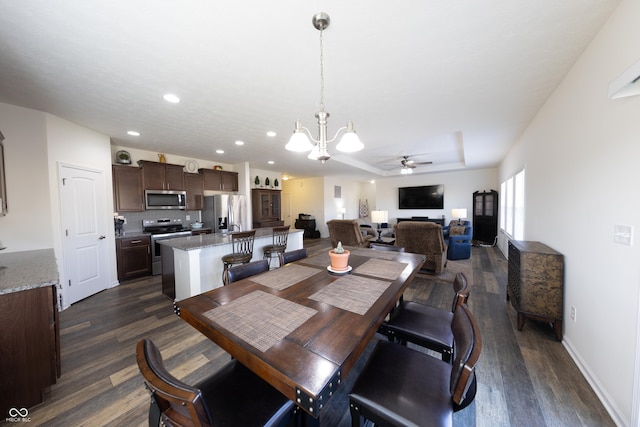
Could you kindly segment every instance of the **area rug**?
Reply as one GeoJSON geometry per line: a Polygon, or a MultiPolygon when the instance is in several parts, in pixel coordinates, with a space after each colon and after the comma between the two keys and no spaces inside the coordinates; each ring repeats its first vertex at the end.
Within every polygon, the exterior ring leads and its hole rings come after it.
{"type": "Polygon", "coordinates": [[[469,283],[473,284],[473,268],[471,258],[464,260],[448,260],[446,265],[441,274],[428,274],[420,273],[416,275],[413,281],[404,293],[404,298],[407,300],[420,302],[438,306],[444,304],[444,308],[450,307],[453,296],[452,284],[457,273],[463,273],[469,283]]]}

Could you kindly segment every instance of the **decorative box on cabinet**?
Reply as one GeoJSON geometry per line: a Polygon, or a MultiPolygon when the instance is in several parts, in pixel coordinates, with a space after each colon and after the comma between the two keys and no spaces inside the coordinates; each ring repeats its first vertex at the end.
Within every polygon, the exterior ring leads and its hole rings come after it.
{"type": "Polygon", "coordinates": [[[113,177],[113,192],[115,212],[140,212],[144,211],[143,185],[141,169],[136,167],[112,165],[113,177]]]}
{"type": "Polygon", "coordinates": [[[540,242],[528,241],[509,241],[508,258],[508,271],[507,298],[518,313],[517,327],[521,332],[526,318],[552,323],[557,340],[562,341],[563,303],[563,282],[564,274],[563,255],[540,242]]]}
{"type": "Polygon", "coordinates": [[[496,238],[498,229],[498,193],[494,190],[484,192],[477,191],[473,193],[473,240],[489,244],[493,244],[496,238]]]}
{"type": "Polygon", "coordinates": [[[133,278],[152,274],[151,249],[150,236],[127,237],[116,239],[116,251],[118,280],[127,280],[133,278]]]}
{"type": "Polygon", "coordinates": [[[284,221],[281,220],[281,190],[257,189],[252,189],[252,204],[253,228],[284,226],[284,221]]]}

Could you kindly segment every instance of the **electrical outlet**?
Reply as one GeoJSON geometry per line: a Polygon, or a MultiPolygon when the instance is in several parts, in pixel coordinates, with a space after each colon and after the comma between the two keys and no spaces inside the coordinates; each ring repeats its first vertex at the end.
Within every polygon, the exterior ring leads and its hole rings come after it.
{"type": "Polygon", "coordinates": [[[190,215],[186,215],[186,220],[189,221],[190,219],[190,215]]]}
{"type": "Polygon", "coordinates": [[[571,308],[571,318],[575,323],[576,321],[576,309],[573,305],[571,308]]]}

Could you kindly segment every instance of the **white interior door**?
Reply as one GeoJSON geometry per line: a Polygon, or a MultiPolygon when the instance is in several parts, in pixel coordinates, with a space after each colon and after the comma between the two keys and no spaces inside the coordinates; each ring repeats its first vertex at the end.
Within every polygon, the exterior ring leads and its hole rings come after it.
{"type": "Polygon", "coordinates": [[[107,262],[109,258],[107,254],[108,246],[106,237],[104,176],[102,172],[61,165],[59,169],[61,180],[60,188],[64,262],[66,279],[67,295],[71,304],[108,288],[107,262]]]}

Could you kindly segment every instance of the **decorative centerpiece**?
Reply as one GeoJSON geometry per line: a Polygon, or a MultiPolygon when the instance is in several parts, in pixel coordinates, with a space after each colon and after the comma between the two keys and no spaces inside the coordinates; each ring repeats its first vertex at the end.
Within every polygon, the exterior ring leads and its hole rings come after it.
{"type": "Polygon", "coordinates": [[[260,186],[260,181],[259,176],[256,176],[254,182],[254,183],[256,186],[256,187],[260,186]]]}
{"type": "Polygon", "coordinates": [[[344,249],[341,242],[338,242],[336,248],[329,251],[330,261],[331,265],[330,266],[331,270],[335,272],[345,272],[349,270],[349,265],[348,265],[350,250],[344,249]]]}
{"type": "Polygon", "coordinates": [[[266,177],[265,180],[265,186],[268,187],[270,186],[270,181],[268,177],[266,177]]]}
{"type": "Polygon", "coordinates": [[[278,188],[279,184],[277,177],[274,181],[274,187],[277,188],[278,188]]]}

